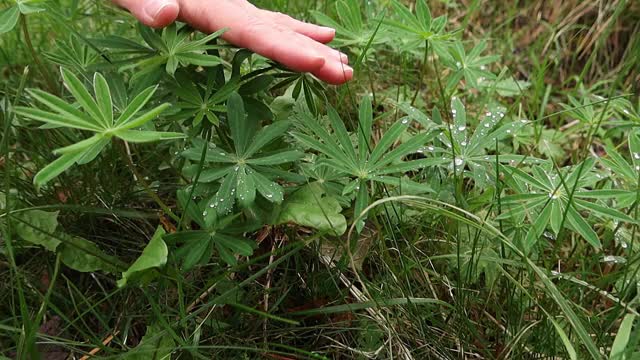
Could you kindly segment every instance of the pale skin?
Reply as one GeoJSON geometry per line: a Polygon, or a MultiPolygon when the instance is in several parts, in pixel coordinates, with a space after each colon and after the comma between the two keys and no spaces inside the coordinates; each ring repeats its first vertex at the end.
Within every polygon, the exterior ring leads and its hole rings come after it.
{"type": "Polygon", "coordinates": [[[177,20],[184,22],[206,33],[211,33],[224,28],[229,29],[222,36],[225,40],[237,46],[247,48],[261,55],[276,61],[293,70],[303,72],[309,72],[327,83],[338,85],[349,81],[353,76],[353,69],[347,65],[349,60],[346,55],[325,45],[335,37],[335,29],[302,22],[283,14],[260,9],[245,0],[112,0],[118,5],[128,10],[140,21],[146,25],[156,28],[167,26],[177,20]]]}

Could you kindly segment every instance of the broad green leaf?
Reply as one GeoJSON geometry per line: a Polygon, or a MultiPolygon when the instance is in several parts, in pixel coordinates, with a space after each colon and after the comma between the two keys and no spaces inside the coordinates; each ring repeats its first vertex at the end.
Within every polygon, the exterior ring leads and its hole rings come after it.
{"type": "MultiPolygon", "coordinates": [[[[64,68],[61,68],[62,77],[67,88],[82,107],[90,116],[98,121],[102,120],[102,115],[97,104],[80,80],[70,71],[64,68]]],[[[104,123],[101,122],[104,129],[104,123]]]]}
{"type": "MultiPolygon", "coordinates": [[[[201,182],[205,183],[214,181],[219,179],[223,177],[229,173],[235,166],[228,166],[224,167],[211,169],[206,169],[201,172],[197,182],[201,182]]],[[[191,175],[195,176],[195,172],[191,175]]]]}
{"type": "Polygon", "coordinates": [[[109,255],[105,254],[96,244],[83,238],[65,235],[65,242],[58,247],[61,261],[67,266],[79,272],[93,272],[97,271],[116,272],[117,269],[114,265],[117,260],[109,255]]]}
{"type": "Polygon", "coordinates": [[[118,287],[123,287],[130,281],[143,272],[147,270],[160,267],[166,264],[168,254],[168,250],[166,245],[162,238],[165,232],[161,226],[159,226],[152,238],[143,251],[141,255],[126,271],[122,273],[122,278],[117,283],[118,287]]]}
{"type": "Polygon", "coordinates": [[[138,346],[119,356],[120,359],[125,360],[147,360],[151,359],[158,360],[171,360],[171,354],[176,348],[175,342],[171,336],[164,331],[160,325],[151,325],[153,326],[148,326],[145,334],[142,338],[138,346]]]}
{"type": "Polygon", "coordinates": [[[304,153],[294,150],[286,151],[280,152],[270,155],[258,158],[253,158],[246,161],[248,164],[259,165],[277,165],[295,161],[303,157],[304,157],[304,153]]]}
{"type": "Polygon", "coordinates": [[[185,231],[172,234],[165,236],[164,240],[170,245],[177,242],[182,243],[174,253],[177,258],[182,259],[182,271],[188,271],[201,262],[206,257],[211,255],[211,234],[209,231],[200,230],[196,231],[185,231]]]}
{"type": "Polygon", "coordinates": [[[157,86],[153,86],[146,89],[141,92],[129,103],[125,109],[121,114],[115,123],[116,127],[126,123],[131,120],[133,116],[139,112],[149,101],[152,97],[157,89],[157,86]]]}
{"type": "Polygon", "coordinates": [[[77,161],[83,157],[82,151],[77,153],[71,153],[65,154],[60,157],[54,161],[38,172],[35,176],[33,180],[37,188],[40,188],[52,179],[56,177],[73,165],[77,161]]]}
{"type": "Polygon", "coordinates": [[[253,177],[254,183],[259,193],[269,201],[279,203],[283,201],[284,192],[281,186],[271,181],[258,172],[254,171],[249,168],[246,169],[250,170],[248,175],[253,177]]]}
{"type": "Polygon", "coordinates": [[[563,209],[562,202],[558,199],[554,199],[556,200],[551,200],[547,206],[551,206],[550,224],[551,228],[555,234],[558,234],[563,220],[563,209]]]}
{"type": "Polygon", "coordinates": [[[246,256],[251,256],[253,253],[253,243],[249,240],[241,238],[237,238],[226,235],[219,233],[214,234],[214,240],[216,244],[221,245],[233,252],[235,254],[246,256]]]}
{"type": "Polygon", "coordinates": [[[266,90],[275,78],[271,75],[263,75],[254,78],[242,85],[238,91],[239,94],[244,95],[249,95],[257,93],[266,90]]]}
{"type": "Polygon", "coordinates": [[[101,129],[101,123],[96,119],[89,117],[73,106],[56,96],[38,89],[31,89],[27,91],[32,97],[52,110],[60,115],[65,116],[70,120],[67,120],[75,124],[84,124],[88,127],[93,128],[97,130],[101,129]]]}
{"type": "Polygon", "coordinates": [[[219,254],[221,259],[228,264],[232,266],[238,265],[237,264],[237,260],[236,258],[229,248],[228,248],[221,243],[216,241],[214,243],[219,254]]]}
{"type": "Polygon", "coordinates": [[[256,188],[254,182],[254,177],[247,174],[247,169],[244,165],[239,167],[237,173],[236,196],[239,204],[243,207],[248,207],[254,202],[256,194],[256,188]]]}
{"type": "Polygon", "coordinates": [[[431,14],[429,8],[424,0],[416,0],[416,16],[420,23],[422,29],[428,32],[431,28],[432,15],[431,14]]]}
{"type": "Polygon", "coordinates": [[[369,158],[369,161],[372,165],[379,161],[387,151],[398,139],[407,129],[409,123],[409,119],[403,119],[398,121],[389,128],[384,134],[372,152],[369,158]]]}
{"type": "Polygon", "coordinates": [[[509,97],[516,96],[522,93],[532,85],[529,82],[520,80],[515,80],[511,77],[508,78],[494,83],[496,84],[489,87],[495,86],[496,91],[500,96],[509,97]]]}
{"type": "Polygon", "coordinates": [[[18,21],[20,16],[20,12],[17,6],[12,6],[6,9],[5,9],[0,12],[0,35],[13,30],[16,25],[18,21]]]}
{"type": "Polygon", "coordinates": [[[158,141],[163,140],[169,140],[182,139],[186,137],[186,135],[182,133],[170,132],[165,132],[134,130],[120,130],[115,132],[112,134],[123,140],[134,143],[142,143],[158,141]]]}
{"type": "Polygon", "coordinates": [[[630,339],[633,326],[636,316],[632,314],[626,314],[621,323],[617,334],[611,347],[610,355],[609,356],[609,360],[627,360],[626,354],[631,349],[637,348],[637,344],[629,344],[630,339]]]}
{"type": "Polygon", "coordinates": [[[79,165],[87,164],[95,159],[110,142],[111,138],[109,137],[102,137],[99,141],[92,145],[87,148],[81,152],[82,156],[75,162],[79,165]]]}
{"type": "Polygon", "coordinates": [[[346,218],[341,214],[342,208],[337,200],[326,193],[324,188],[318,183],[313,183],[304,186],[299,189],[286,200],[278,217],[277,224],[294,223],[303,226],[311,227],[320,231],[329,233],[335,236],[339,236],[345,233],[347,226],[346,218]]]}
{"type": "Polygon", "coordinates": [[[88,123],[79,119],[42,110],[24,107],[15,107],[15,113],[19,115],[30,119],[39,121],[56,126],[73,128],[95,132],[103,130],[93,124],[88,123]]]}
{"type": "Polygon", "coordinates": [[[14,215],[21,220],[14,223],[15,233],[24,240],[33,244],[40,245],[50,251],[55,251],[58,246],[61,242],[60,240],[52,236],[56,229],[58,224],[57,220],[58,212],[49,212],[38,210],[31,210],[14,215]]]}
{"type": "Polygon", "coordinates": [[[236,182],[239,166],[235,166],[223,180],[217,193],[212,198],[208,204],[208,208],[206,211],[212,210],[217,212],[220,215],[225,215],[232,211],[235,200],[236,182]]]}
{"type": "Polygon", "coordinates": [[[593,246],[597,249],[601,249],[601,243],[599,238],[597,234],[580,214],[575,210],[573,206],[570,206],[567,212],[567,219],[574,229],[577,232],[584,238],[593,246]]]}
{"type": "Polygon", "coordinates": [[[103,75],[99,73],[95,73],[93,83],[94,81],[94,91],[97,102],[97,104],[101,114],[102,123],[105,128],[113,126],[113,102],[111,92],[108,84],[106,80],[103,75]]]}
{"type": "Polygon", "coordinates": [[[524,241],[523,245],[525,253],[528,253],[538,241],[540,237],[543,233],[549,221],[552,211],[552,206],[549,204],[547,204],[538,215],[528,232],[524,241]]]}
{"type": "Polygon", "coordinates": [[[245,112],[243,100],[241,96],[234,92],[230,96],[227,102],[227,113],[228,123],[236,152],[239,155],[244,155],[246,149],[249,145],[249,141],[253,135],[250,130],[250,127],[248,123],[248,119],[245,112]]]}
{"type": "Polygon", "coordinates": [[[170,104],[166,103],[160,105],[140,116],[134,119],[124,123],[120,125],[115,129],[119,130],[126,130],[136,128],[141,126],[154,119],[171,106],[170,104]]]}
{"type": "Polygon", "coordinates": [[[176,56],[181,62],[204,67],[210,67],[218,65],[222,63],[222,61],[219,57],[211,55],[206,54],[190,53],[182,53],[176,56]]]}
{"type": "Polygon", "coordinates": [[[351,163],[356,164],[356,155],[354,147],[349,134],[342,120],[335,109],[333,107],[329,107],[327,111],[328,115],[331,125],[334,130],[334,134],[338,141],[343,151],[347,156],[351,163]]]}
{"type": "Polygon", "coordinates": [[[286,121],[280,121],[264,127],[259,131],[258,131],[254,137],[243,155],[246,159],[254,155],[254,154],[265,146],[284,134],[290,126],[290,123],[286,121]]]}
{"type": "Polygon", "coordinates": [[[63,154],[76,153],[84,150],[92,146],[97,143],[105,136],[101,134],[96,134],[91,137],[71,145],[61,148],[57,149],[52,152],[55,154],[63,154]]]}

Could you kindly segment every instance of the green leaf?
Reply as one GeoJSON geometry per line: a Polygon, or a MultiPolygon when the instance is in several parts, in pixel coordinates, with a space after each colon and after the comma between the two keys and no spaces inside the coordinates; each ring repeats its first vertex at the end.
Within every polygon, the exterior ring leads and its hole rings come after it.
{"type": "Polygon", "coordinates": [[[184,133],[169,132],[145,131],[133,130],[120,130],[112,133],[117,137],[125,141],[136,143],[142,143],[158,141],[163,140],[169,140],[182,139],[186,137],[184,133]]]}
{"type": "Polygon", "coordinates": [[[228,123],[236,152],[239,155],[243,155],[249,144],[249,141],[253,135],[250,130],[247,117],[245,112],[243,100],[241,96],[234,92],[230,96],[227,102],[227,111],[228,123]]]}
{"type": "Polygon", "coordinates": [[[82,151],[77,153],[71,153],[65,154],[60,157],[53,162],[48,165],[37,173],[34,178],[34,183],[37,188],[40,188],[52,179],[56,177],[70,167],[77,161],[83,157],[82,151]]]}
{"type": "Polygon", "coordinates": [[[331,125],[335,132],[334,134],[342,148],[343,151],[347,156],[351,163],[356,164],[356,154],[348,132],[342,120],[335,109],[332,107],[328,107],[328,117],[330,121],[331,125]]]}
{"type": "Polygon", "coordinates": [[[95,125],[94,125],[73,117],[71,117],[37,109],[22,107],[15,107],[15,113],[19,115],[30,119],[39,121],[56,126],[73,128],[95,132],[103,130],[95,125]]]}
{"type": "Polygon", "coordinates": [[[83,238],[65,235],[65,241],[58,248],[61,260],[65,265],[79,272],[93,272],[97,271],[116,272],[117,268],[113,265],[117,260],[103,252],[97,245],[90,241],[83,238]],[[106,261],[111,258],[113,261],[106,261]]]}
{"type": "Polygon", "coordinates": [[[259,165],[277,165],[295,161],[303,157],[304,157],[304,153],[294,150],[286,151],[280,152],[267,156],[256,158],[250,159],[246,161],[248,164],[259,165]]]}
{"type": "Polygon", "coordinates": [[[119,356],[120,359],[125,360],[147,360],[151,359],[160,360],[171,360],[171,354],[176,348],[175,342],[171,336],[163,330],[161,326],[157,325],[151,325],[153,326],[148,326],[145,334],[138,345],[138,346],[119,356]]]}
{"type": "Polygon", "coordinates": [[[177,55],[177,59],[184,63],[200,66],[206,67],[210,67],[218,65],[222,63],[222,61],[219,57],[211,55],[206,54],[190,53],[182,53],[177,55]]]}
{"type": "Polygon", "coordinates": [[[258,172],[254,171],[249,168],[246,169],[251,171],[249,171],[249,175],[253,177],[254,183],[259,193],[269,201],[279,203],[283,201],[284,192],[281,186],[271,181],[258,172]]]}
{"type": "Polygon", "coordinates": [[[246,150],[244,154],[245,159],[250,157],[265,146],[270,143],[277,138],[281,136],[286,132],[290,125],[290,123],[286,121],[280,121],[273,124],[264,127],[258,132],[256,134],[246,150]]]}
{"type": "Polygon", "coordinates": [[[122,273],[122,278],[117,283],[118,287],[124,287],[129,281],[133,280],[143,272],[147,270],[163,266],[166,264],[168,254],[168,250],[166,245],[162,238],[165,232],[161,226],[159,226],[152,238],[143,251],[141,255],[126,271],[122,273]]]}
{"type": "Polygon", "coordinates": [[[574,229],[577,232],[589,242],[593,246],[597,249],[601,249],[601,243],[597,234],[580,214],[575,210],[573,206],[570,206],[567,212],[567,219],[574,229]]]}
{"type": "Polygon", "coordinates": [[[302,187],[294,193],[286,200],[278,217],[277,224],[292,223],[313,228],[337,236],[344,234],[347,227],[347,223],[345,218],[341,213],[342,209],[337,199],[326,194],[325,189],[318,183],[312,183],[302,187]]]}
{"type": "Polygon", "coordinates": [[[125,109],[121,114],[115,123],[117,127],[126,123],[145,106],[154,94],[157,89],[157,86],[153,86],[146,89],[141,92],[129,103],[125,109]]]}
{"type": "Polygon", "coordinates": [[[79,79],[75,75],[65,68],[61,68],[62,77],[67,88],[86,112],[97,121],[97,123],[102,123],[102,128],[106,128],[103,121],[101,122],[102,116],[100,109],[95,101],[79,79]]]}
{"type": "Polygon", "coordinates": [[[213,238],[217,245],[223,246],[231,251],[235,254],[246,256],[251,256],[253,253],[253,249],[254,243],[251,241],[246,239],[233,237],[219,233],[216,233],[213,238]]]}
{"type": "Polygon", "coordinates": [[[538,241],[540,237],[543,233],[549,221],[552,211],[552,206],[548,203],[542,210],[529,230],[526,236],[523,246],[525,253],[528,253],[531,249],[538,241]]]}
{"type": "MultiPolygon", "coordinates": [[[[359,217],[369,204],[369,195],[367,187],[367,182],[361,179],[357,189],[358,191],[356,197],[354,209],[354,221],[359,217]]],[[[356,228],[358,232],[361,232],[364,227],[367,216],[366,215],[356,223],[356,228]]]]}
{"type": "Polygon", "coordinates": [[[432,16],[428,7],[424,0],[418,0],[416,3],[416,14],[419,21],[422,29],[426,31],[430,31],[431,27],[432,16]]]}
{"type": "Polygon", "coordinates": [[[208,204],[208,209],[213,209],[220,215],[225,215],[232,211],[235,202],[236,180],[239,168],[239,166],[235,166],[228,175],[225,176],[217,193],[213,197],[208,204]]]}
{"type": "Polygon", "coordinates": [[[166,103],[160,105],[140,116],[132,120],[123,123],[116,128],[116,130],[126,130],[136,128],[141,126],[154,119],[171,106],[170,104],[166,103]]]}
{"type": "Polygon", "coordinates": [[[12,6],[3,10],[0,14],[0,35],[10,31],[15,27],[19,19],[20,15],[19,10],[17,6],[12,6]]]}
{"type": "Polygon", "coordinates": [[[370,149],[370,145],[373,122],[373,117],[371,100],[368,96],[364,96],[361,101],[359,108],[359,116],[358,139],[359,160],[364,162],[370,149]]]}
{"type": "Polygon", "coordinates": [[[562,328],[553,318],[549,317],[548,318],[552,323],[562,342],[566,349],[570,359],[573,360],[577,360],[577,355],[576,351],[571,342],[571,341],[565,332],[562,328]]]}
{"type": "Polygon", "coordinates": [[[40,245],[50,251],[55,251],[61,241],[51,236],[55,231],[58,225],[57,217],[59,212],[47,212],[39,210],[31,210],[14,215],[22,221],[16,221],[14,225],[16,234],[24,240],[33,244],[40,245]]]}
{"type": "Polygon", "coordinates": [[[531,84],[527,81],[515,80],[511,77],[497,82],[494,85],[497,92],[500,96],[509,97],[516,96],[520,94],[525,90],[530,87],[531,84]]]}
{"type": "Polygon", "coordinates": [[[38,89],[31,89],[27,91],[32,97],[52,110],[60,115],[67,117],[68,121],[75,124],[83,124],[87,127],[98,130],[101,130],[101,123],[97,121],[99,119],[93,119],[58,97],[38,89]]]}
{"type": "Polygon", "coordinates": [[[384,134],[372,152],[369,158],[369,161],[372,165],[380,160],[386,152],[406,130],[409,122],[408,119],[404,119],[398,121],[389,128],[384,134]]]}
{"type": "Polygon", "coordinates": [[[236,196],[239,204],[243,207],[247,207],[251,205],[255,200],[256,192],[256,188],[254,182],[254,177],[247,174],[247,168],[243,165],[238,169],[237,173],[236,196]]]}
{"type": "Polygon", "coordinates": [[[104,138],[104,135],[100,134],[96,134],[91,137],[71,145],[61,148],[54,150],[54,154],[62,155],[63,154],[76,153],[84,150],[94,145],[104,138]]]}
{"type": "Polygon", "coordinates": [[[113,102],[110,89],[108,84],[104,76],[99,73],[94,73],[94,89],[95,95],[100,112],[102,116],[101,118],[104,127],[110,127],[113,123],[113,102]]]}
{"type": "Polygon", "coordinates": [[[610,360],[626,360],[627,358],[626,354],[631,349],[636,348],[636,344],[629,344],[630,339],[634,321],[636,316],[632,314],[627,314],[623,319],[618,330],[616,337],[612,345],[611,350],[609,357],[610,360]]]}

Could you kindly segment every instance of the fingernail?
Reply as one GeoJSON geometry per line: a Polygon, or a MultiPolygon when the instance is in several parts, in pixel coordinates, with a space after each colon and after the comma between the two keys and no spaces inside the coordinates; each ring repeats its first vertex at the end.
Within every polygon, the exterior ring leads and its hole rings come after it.
{"type": "Polygon", "coordinates": [[[336,31],[334,28],[328,27],[320,27],[322,30],[323,31],[327,33],[332,35],[333,36],[335,35],[336,31]]]}
{"type": "Polygon", "coordinates": [[[345,54],[344,53],[340,53],[340,58],[342,63],[347,64],[348,64],[349,60],[348,61],[348,56],[345,54]]]}
{"type": "Polygon", "coordinates": [[[164,8],[171,5],[171,2],[164,0],[148,0],[144,6],[144,14],[148,17],[150,21],[155,21],[158,16],[164,8]]]}
{"type": "Polygon", "coordinates": [[[354,72],[352,68],[348,66],[344,66],[344,72],[345,78],[350,79],[352,78],[354,72]]]}

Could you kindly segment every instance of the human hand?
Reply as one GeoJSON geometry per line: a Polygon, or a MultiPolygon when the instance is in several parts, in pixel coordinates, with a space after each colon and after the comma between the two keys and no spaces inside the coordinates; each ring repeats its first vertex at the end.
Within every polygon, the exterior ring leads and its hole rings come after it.
{"type": "Polygon", "coordinates": [[[237,46],[247,48],[261,55],[274,60],[295,71],[309,72],[325,82],[338,85],[350,80],[353,75],[353,69],[347,65],[348,60],[346,55],[325,45],[335,37],[334,29],[301,22],[283,14],[259,9],[245,0],[112,0],[118,5],[129,10],[136,18],[146,25],[158,28],[168,25],[178,19],[206,33],[211,33],[223,28],[228,28],[221,38],[237,46]]]}

